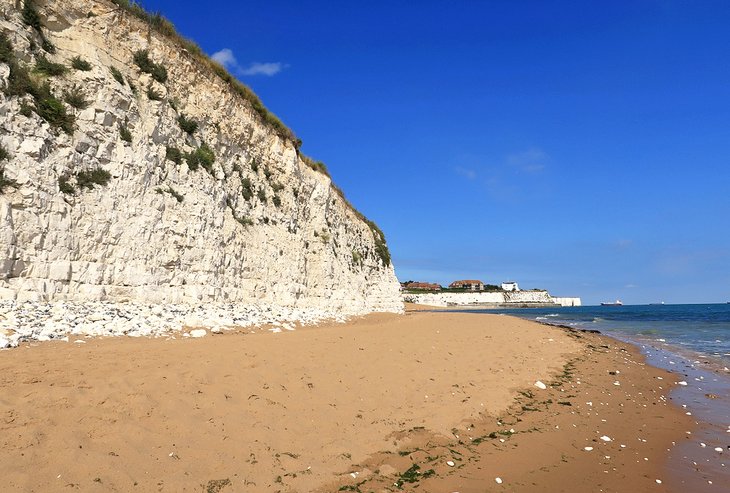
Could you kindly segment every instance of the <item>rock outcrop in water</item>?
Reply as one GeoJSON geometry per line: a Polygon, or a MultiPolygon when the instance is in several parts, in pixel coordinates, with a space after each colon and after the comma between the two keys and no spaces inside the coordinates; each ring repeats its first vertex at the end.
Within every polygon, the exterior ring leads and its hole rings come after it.
{"type": "Polygon", "coordinates": [[[320,165],[299,154],[299,141],[247,90],[201,54],[193,44],[180,39],[163,18],[140,15],[122,2],[79,0],[21,2],[1,0],[0,9],[0,154],[0,299],[20,301],[87,300],[132,301],[150,303],[252,302],[311,308],[335,309],[351,314],[372,311],[401,311],[399,288],[381,231],[349,205],[320,165]]]}

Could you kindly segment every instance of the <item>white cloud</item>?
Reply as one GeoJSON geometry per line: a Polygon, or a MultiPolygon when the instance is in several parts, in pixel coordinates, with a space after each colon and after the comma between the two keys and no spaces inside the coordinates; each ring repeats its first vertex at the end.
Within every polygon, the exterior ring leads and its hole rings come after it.
{"type": "Polygon", "coordinates": [[[525,151],[511,154],[507,156],[507,163],[512,166],[526,172],[533,173],[541,171],[546,168],[546,163],[549,157],[545,152],[537,148],[533,148],[525,151]]]}
{"type": "Polygon", "coordinates": [[[225,67],[229,69],[237,69],[239,66],[237,61],[231,49],[225,48],[211,55],[212,59],[225,67]]]}
{"type": "Polygon", "coordinates": [[[476,171],[472,169],[466,168],[460,166],[456,166],[455,170],[457,174],[466,178],[470,180],[472,180],[476,179],[477,175],[476,171]]]}
{"type": "Polygon", "coordinates": [[[289,65],[279,62],[253,62],[245,67],[240,65],[232,50],[228,48],[224,48],[211,55],[212,59],[217,62],[236,75],[249,76],[261,75],[270,76],[276,75],[289,65]]]}
{"type": "Polygon", "coordinates": [[[255,62],[245,68],[241,68],[238,72],[242,75],[261,75],[272,76],[282,71],[287,66],[280,62],[267,62],[263,63],[255,62]]]}

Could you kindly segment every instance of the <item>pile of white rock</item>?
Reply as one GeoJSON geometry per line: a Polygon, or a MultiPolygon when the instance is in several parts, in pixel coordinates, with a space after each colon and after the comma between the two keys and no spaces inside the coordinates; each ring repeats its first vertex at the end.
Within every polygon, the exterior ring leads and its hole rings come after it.
{"type": "Polygon", "coordinates": [[[311,325],[325,321],[345,322],[346,317],[339,313],[313,308],[294,308],[260,304],[242,305],[238,304],[210,303],[202,305],[169,304],[155,305],[95,301],[89,302],[58,301],[54,302],[26,302],[19,304],[13,301],[0,301],[0,349],[17,347],[19,343],[33,341],[68,340],[68,336],[97,336],[168,337],[176,334],[198,337],[207,333],[202,327],[219,334],[222,330],[255,327],[264,327],[271,331],[292,330],[297,326],[311,325]]]}

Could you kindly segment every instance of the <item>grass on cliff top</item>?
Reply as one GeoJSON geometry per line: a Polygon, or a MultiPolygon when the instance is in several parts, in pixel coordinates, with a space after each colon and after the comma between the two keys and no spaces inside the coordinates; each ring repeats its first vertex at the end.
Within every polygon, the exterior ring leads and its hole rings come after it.
{"type": "MultiPolygon", "coordinates": [[[[293,142],[297,149],[301,146],[301,140],[296,138],[292,130],[285,125],[272,113],[266,108],[256,94],[249,88],[235,78],[221,65],[209,58],[196,43],[180,35],[176,30],[173,24],[159,13],[149,13],[138,4],[127,0],[110,0],[116,5],[146,23],[152,30],[177,42],[194,58],[204,66],[211,70],[225,82],[229,84],[234,91],[250,103],[255,112],[261,117],[263,121],[274,129],[280,136],[293,142]]],[[[146,62],[140,58],[140,62],[146,62]]]]}

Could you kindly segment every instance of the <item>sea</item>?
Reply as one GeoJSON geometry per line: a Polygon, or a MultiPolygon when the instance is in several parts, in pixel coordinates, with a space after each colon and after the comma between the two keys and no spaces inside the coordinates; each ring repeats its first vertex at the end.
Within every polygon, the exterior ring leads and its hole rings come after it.
{"type": "Polygon", "coordinates": [[[656,345],[686,356],[710,361],[717,366],[730,368],[730,304],[675,304],[607,306],[591,306],[537,309],[498,310],[498,312],[551,324],[565,325],[577,328],[596,330],[622,340],[643,345],[656,345]]]}
{"type": "Polygon", "coordinates": [[[553,325],[562,325],[580,329],[597,330],[604,334],[639,347],[646,356],[649,364],[674,372],[677,382],[682,382],[670,393],[670,398],[695,420],[698,426],[692,431],[687,430],[687,439],[677,444],[670,454],[670,469],[681,491],[695,492],[714,491],[730,491],[730,303],[720,304],[674,304],[572,307],[537,309],[483,310],[487,313],[502,313],[553,325]]]}

